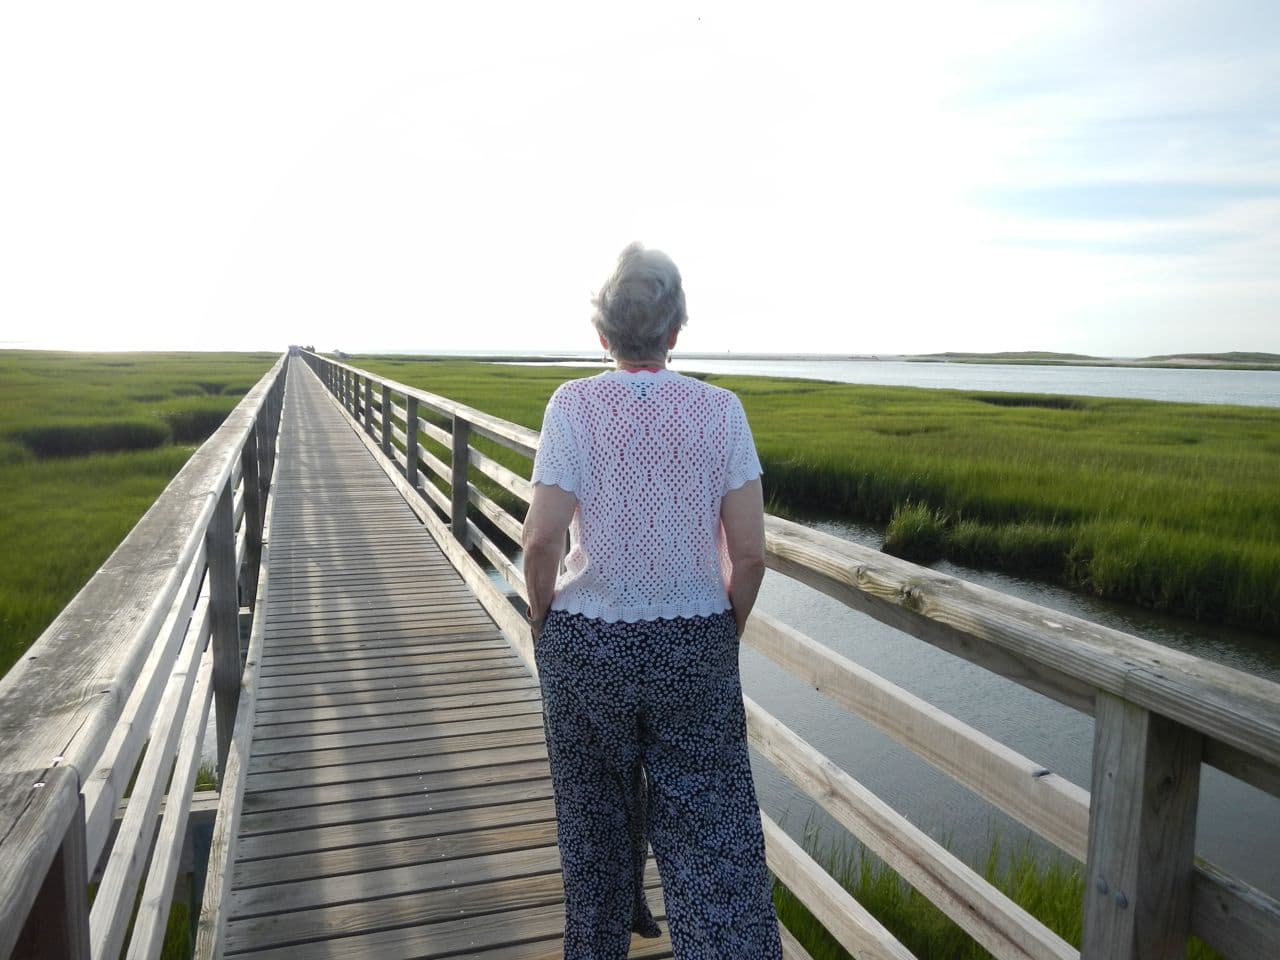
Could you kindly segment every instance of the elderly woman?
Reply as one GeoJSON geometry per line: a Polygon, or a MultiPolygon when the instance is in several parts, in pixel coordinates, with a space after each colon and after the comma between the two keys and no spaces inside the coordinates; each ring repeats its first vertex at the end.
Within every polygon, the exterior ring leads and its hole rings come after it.
{"type": "Polygon", "coordinates": [[[738,642],[763,577],[763,513],[759,463],[742,406],[733,393],[666,370],[665,360],[687,318],[680,274],[668,256],[633,243],[622,252],[615,271],[595,299],[594,325],[617,368],[560,386],[547,406],[533,474],[534,494],[524,528],[524,562],[556,804],[566,906],[565,960],[611,960],[626,957],[632,933],[660,936],[645,895],[644,863],[649,842],[656,856],[674,955],[682,960],[749,960],[782,957],[747,749],[738,665],[738,642]],[[560,574],[567,529],[572,543],[560,574]]]}

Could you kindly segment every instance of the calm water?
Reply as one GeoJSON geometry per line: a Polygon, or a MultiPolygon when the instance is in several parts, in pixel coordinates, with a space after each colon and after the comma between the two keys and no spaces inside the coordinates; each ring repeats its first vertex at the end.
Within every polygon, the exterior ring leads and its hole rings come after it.
{"type": "MultiPolygon", "coordinates": [[[[770,571],[762,589],[759,607],[1046,767],[1088,789],[1093,720],[853,611],[809,588],[770,571]]],[[[846,713],[754,651],[742,649],[743,684],[748,694],[923,830],[979,866],[995,829],[1008,849],[1029,836],[1029,832],[867,724],[846,713]]],[[[1197,624],[1100,601],[1047,585],[941,563],[935,569],[1280,682],[1280,642],[1244,632],[1197,624]]],[[[1206,767],[1202,779],[1197,853],[1273,894],[1280,894],[1280,801],[1206,767]]],[[[843,834],[805,795],[764,762],[756,762],[756,778],[762,807],[794,833],[811,817],[834,837],[843,834]]],[[[878,548],[881,537],[870,528],[817,522],[820,530],[878,548]]]]}
{"type": "Polygon", "coordinates": [[[804,378],[850,383],[991,391],[1048,393],[1086,396],[1138,398],[1167,401],[1280,407],[1280,371],[1013,365],[892,361],[810,360],[702,360],[678,358],[670,365],[679,371],[804,378]]]}
{"type": "MultiPolygon", "coordinates": [[[[937,362],[831,360],[760,360],[696,359],[676,357],[669,366],[683,372],[784,377],[875,385],[1146,399],[1179,402],[1280,407],[1280,371],[989,364],[937,362]]],[[[554,364],[597,370],[605,368],[598,360],[554,364]]],[[[545,361],[518,361],[543,366],[545,361]]]]}

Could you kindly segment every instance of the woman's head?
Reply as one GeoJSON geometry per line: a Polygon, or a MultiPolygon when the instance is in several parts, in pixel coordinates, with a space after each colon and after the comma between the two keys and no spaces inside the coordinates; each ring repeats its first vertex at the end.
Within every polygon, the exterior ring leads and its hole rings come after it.
{"type": "Polygon", "coordinates": [[[646,249],[637,241],[626,247],[619,256],[616,268],[594,299],[595,310],[592,322],[615,358],[622,358],[633,361],[651,361],[665,358],[672,338],[688,321],[680,273],[672,260],[660,251],[646,249]]]}

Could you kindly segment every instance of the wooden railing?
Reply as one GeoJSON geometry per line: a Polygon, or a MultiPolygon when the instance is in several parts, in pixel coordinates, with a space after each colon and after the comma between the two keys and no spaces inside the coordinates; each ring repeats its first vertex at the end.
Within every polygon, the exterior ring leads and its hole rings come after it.
{"type": "MultiPolygon", "coordinates": [[[[1084,789],[766,614],[754,613],[743,640],[852,713],[866,720],[1085,866],[1084,938],[1078,952],[749,698],[746,702],[751,745],[991,953],[1000,958],[1169,958],[1182,956],[1191,932],[1231,958],[1273,959],[1280,950],[1280,903],[1195,857],[1193,846],[1202,762],[1280,797],[1280,685],[923,568],[774,517],[766,518],[768,566],[887,624],[1095,718],[1091,790],[1084,789]]],[[[529,460],[537,449],[538,433],[443,397],[308,353],[305,359],[380,457],[384,467],[522,657],[536,672],[529,630],[510,595],[496,587],[472,551],[486,559],[520,599],[527,593],[512,558],[520,539],[521,521],[501,504],[528,503],[532,487],[522,474],[474,446],[477,437],[529,460]]],[[[904,958],[911,954],[767,816],[763,817],[770,867],[845,947],[859,957],[904,958]]]]}
{"type": "Polygon", "coordinates": [[[189,820],[198,814],[207,820],[220,803],[218,794],[192,796],[211,704],[216,719],[218,771],[226,769],[242,675],[241,625],[254,614],[264,527],[287,364],[282,356],[192,457],[97,573],[0,682],[0,957],[152,958],[159,956],[189,820]],[[90,909],[87,886],[93,876],[99,883],[90,909]]]}

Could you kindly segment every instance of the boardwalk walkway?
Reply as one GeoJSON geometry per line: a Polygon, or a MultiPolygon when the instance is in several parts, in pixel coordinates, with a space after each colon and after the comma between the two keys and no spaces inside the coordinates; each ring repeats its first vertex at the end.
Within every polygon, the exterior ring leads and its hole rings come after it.
{"type": "MultiPolygon", "coordinates": [[[[296,361],[290,371],[274,497],[265,643],[251,757],[234,872],[226,954],[278,959],[483,957],[498,960],[561,957],[562,891],[538,686],[307,367],[296,361]]],[[[666,937],[635,941],[632,957],[671,957],[666,937]]]]}

